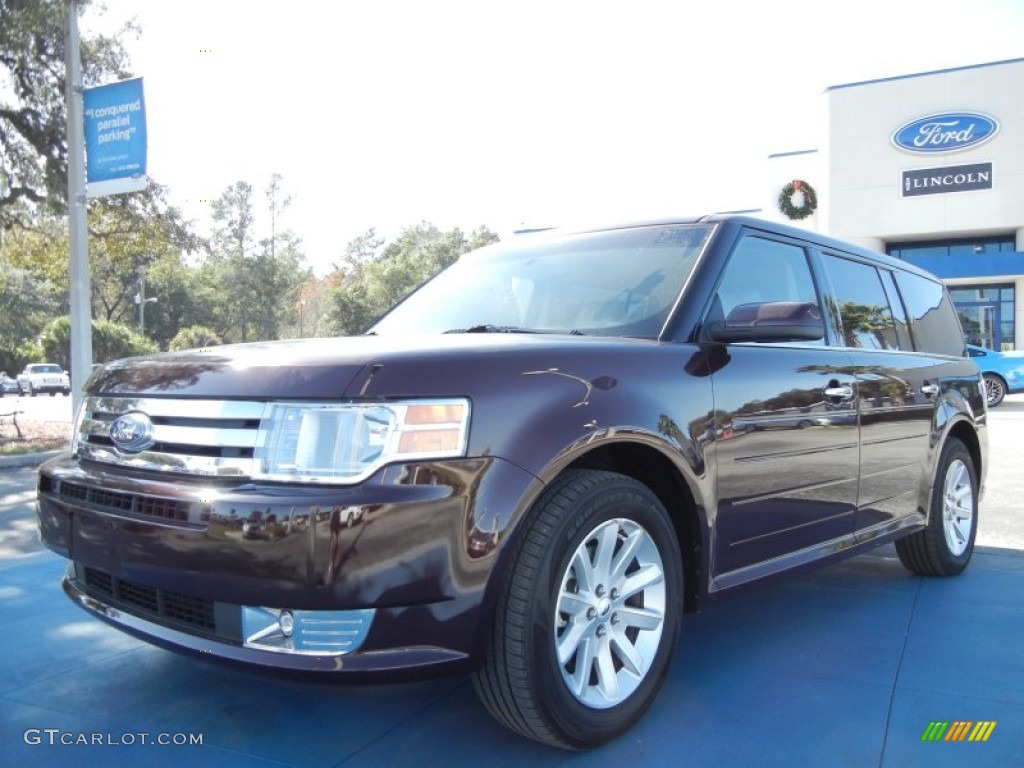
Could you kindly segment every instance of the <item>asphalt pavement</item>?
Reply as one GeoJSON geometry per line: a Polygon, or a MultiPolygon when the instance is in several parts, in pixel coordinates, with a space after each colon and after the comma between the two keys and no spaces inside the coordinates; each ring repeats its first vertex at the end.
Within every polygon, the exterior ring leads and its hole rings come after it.
{"type": "Polygon", "coordinates": [[[991,413],[991,468],[979,521],[978,547],[968,571],[952,579],[925,579],[905,572],[891,547],[766,586],[684,619],[681,645],[661,695],[638,726],[614,742],[589,753],[564,753],[526,741],[494,724],[477,701],[466,677],[413,684],[359,687],[308,684],[226,669],[154,648],[95,621],[70,604],[58,587],[65,561],[38,546],[32,505],[34,468],[0,468],[0,602],[4,629],[0,659],[0,754],[5,765],[106,765],[283,766],[544,766],[548,765],[765,766],[1010,766],[1024,763],[1024,486],[1019,447],[1024,436],[1024,396],[1016,396],[991,413]],[[942,734],[964,732],[964,740],[929,740],[934,723],[948,723],[942,734]],[[968,739],[984,723],[985,741],[968,739]]]}

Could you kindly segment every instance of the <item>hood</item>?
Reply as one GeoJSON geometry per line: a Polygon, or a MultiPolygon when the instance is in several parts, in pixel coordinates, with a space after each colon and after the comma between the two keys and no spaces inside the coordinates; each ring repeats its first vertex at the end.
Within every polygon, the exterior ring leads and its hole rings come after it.
{"type": "Polygon", "coordinates": [[[109,363],[95,373],[85,388],[89,395],[103,395],[229,399],[330,399],[343,397],[464,394],[467,373],[501,360],[518,369],[536,367],[577,352],[596,353],[595,345],[632,347],[652,344],[647,341],[533,334],[455,334],[451,335],[386,337],[367,336],[239,344],[125,359],[109,363]]]}

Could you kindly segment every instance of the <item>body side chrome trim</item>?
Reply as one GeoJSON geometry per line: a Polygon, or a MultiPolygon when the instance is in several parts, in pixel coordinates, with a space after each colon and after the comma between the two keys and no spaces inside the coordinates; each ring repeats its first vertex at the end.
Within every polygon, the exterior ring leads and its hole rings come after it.
{"type": "Polygon", "coordinates": [[[748,566],[708,579],[708,592],[713,593],[755,582],[816,561],[841,553],[845,556],[855,554],[854,550],[866,551],[879,545],[885,537],[894,537],[909,529],[922,527],[926,521],[921,515],[910,515],[884,523],[763,562],[748,566]]]}

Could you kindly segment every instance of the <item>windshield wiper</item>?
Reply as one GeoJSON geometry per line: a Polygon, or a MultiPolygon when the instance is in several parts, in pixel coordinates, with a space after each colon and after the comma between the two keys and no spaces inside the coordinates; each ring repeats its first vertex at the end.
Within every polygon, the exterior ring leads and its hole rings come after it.
{"type": "Polygon", "coordinates": [[[450,334],[453,333],[535,333],[538,331],[512,326],[506,326],[491,324],[479,324],[463,329],[452,329],[445,332],[450,334]]]}
{"type": "Polygon", "coordinates": [[[585,335],[581,331],[574,329],[568,331],[531,329],[513,326],[507,326],[491,324],[481,324],[462,329],[452,329],[444,332],[447,334],[462,333],[513,333],[536,334],[554,334],[585,335]]]}

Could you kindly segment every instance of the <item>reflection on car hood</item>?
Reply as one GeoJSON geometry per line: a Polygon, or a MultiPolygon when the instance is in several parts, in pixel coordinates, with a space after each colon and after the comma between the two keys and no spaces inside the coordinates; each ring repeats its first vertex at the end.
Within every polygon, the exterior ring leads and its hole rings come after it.
{"type": "Polygon", "coordinates": [[[95,372],[85,388],[90,395],[138,395],[201,398],[341,398],[363,368],[409,363],[426,372],[430,367],[444,368],[457,361],[480,363],[495,356],[520,356],[527,359],[538,353],[550,359],[551,351],[563,353],[577,347],[650,345],[649,341],[592,337],[520,334],[484,335],[474,334],[434,336],[368,336],[240,344],[170,353],[111,362],[95,372]]]}

